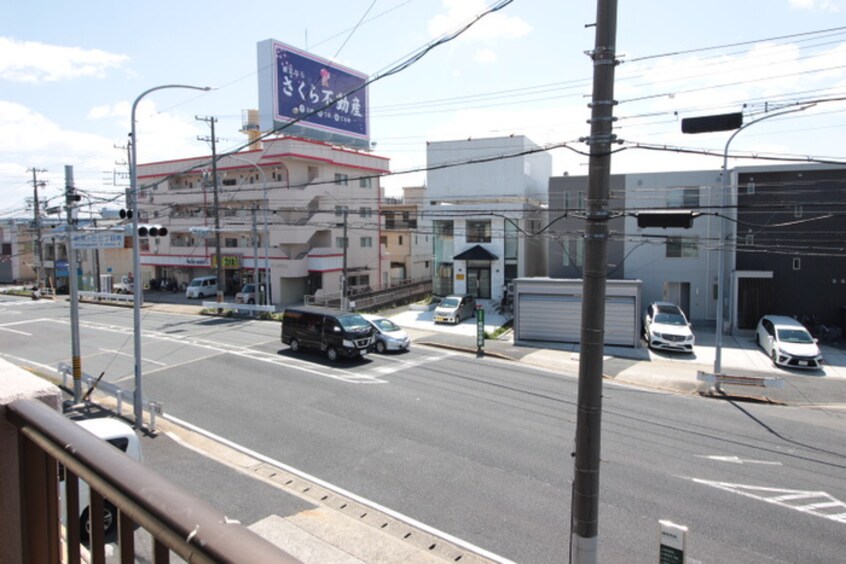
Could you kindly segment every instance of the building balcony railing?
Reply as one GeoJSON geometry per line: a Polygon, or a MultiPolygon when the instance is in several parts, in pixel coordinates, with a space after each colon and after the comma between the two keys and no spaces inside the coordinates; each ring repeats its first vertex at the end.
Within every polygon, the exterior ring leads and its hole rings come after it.
{"type": "MultiPolygon", "coordinates": [[[[163,477],[72,422],[43,403],[33,399],[21,399],[6,405],[6,418],[16,429],[18,443],[21,551],[21,562],[81,562],[81,524],[79,519],[66,519],[67,554],[62,554],[59,494],[60,468],[65,477],[65,515],[79,515],[79,478],[90,484],[91,530],[90,549],[92,562],[105,562],[104,505],[106,499],[117,508],[119,554],[121,562],[135,562],[134,529],[139,526],[152,534],[154,562],[168,562],[170,551],[189,562],[299,562],[295,558],[245,527],[226,518],[223,513],[178,487],[163,477]]],[[[3,496],[17,495],[10,491],[2,491],[3,496]]],[[[7,523],[17,516],[5,515],[7,523]]]]}

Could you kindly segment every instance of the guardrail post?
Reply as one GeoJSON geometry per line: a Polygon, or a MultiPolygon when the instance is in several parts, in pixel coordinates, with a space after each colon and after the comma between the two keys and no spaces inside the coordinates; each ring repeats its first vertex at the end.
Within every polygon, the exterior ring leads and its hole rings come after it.
{"type": "Polygon", "coordinates": [[[120,417],[122,414],[123,395],[123,391],[119,388],[116,393],[116,398],[117,402],[116,409],[116,414],[120,417]]]}

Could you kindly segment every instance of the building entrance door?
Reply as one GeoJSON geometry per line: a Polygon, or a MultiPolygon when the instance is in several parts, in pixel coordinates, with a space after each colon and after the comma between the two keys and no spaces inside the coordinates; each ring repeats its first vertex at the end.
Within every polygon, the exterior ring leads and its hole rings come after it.
{"type": "Polygon", "coordinates": [[[479,299],[491,299],[491,274],[490,267],[467,267],[467,293],[479,299]]]}

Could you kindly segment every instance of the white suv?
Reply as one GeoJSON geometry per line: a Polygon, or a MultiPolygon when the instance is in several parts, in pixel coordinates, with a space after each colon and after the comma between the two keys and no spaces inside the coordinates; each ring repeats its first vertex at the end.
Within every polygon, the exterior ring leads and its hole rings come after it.
{"type": "Polygon", "coordinates": [[[771,358],[775,365],[791,368],[820,369],[823,361],[823,357],[816,341],[801,323],[791,317],[774,315],[765,315],[758,323],[756,334],[757,343],[771,358]]]}
{"type": "Polygon", "coordinates": [[[649,348],[692,353],[695,341],[690,324],[682,311],[677,305],[667,302],[656,302],[649,306],[645,315],[643,328],[646,341],[649,348]]]}

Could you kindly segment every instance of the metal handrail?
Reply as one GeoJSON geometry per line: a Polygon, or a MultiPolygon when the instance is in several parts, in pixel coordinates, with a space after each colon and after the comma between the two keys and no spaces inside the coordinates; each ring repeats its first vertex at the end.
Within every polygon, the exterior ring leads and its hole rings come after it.
{"type": "MultiPolygon", "coordinates": [[[[32,454],[21,458],[21,499],[24,547],[28,561],[47,561],[59,551],[58,520],[54,503],[58,496],[58,464],[65,465],[69,481],[78,477],[90,484],[92,508],[100,496],[109,500],[118,510],[120,525],[119,540],[122,555],[127,547],[132,548],[132,525],[137,524],[154,536],[157,555],[168,549],[190,562],[300,562],[292,556],[152,470],[106,443],[38,401],[25,399],[9,403],[6,412],[7,419],[18,428],[22,451],[32,454]],[[57,479],[39,479],[52,476],[57,479]]],[[[92,552],[96,562],[103,552],[102,535],[92,533],[92,552]]],[[[77,552],[73,541],[78,535],[77,526],[69,524],[68,550],[72,556],[77,552]]],[[[102,512],[90,511],[92,531],[102,531],[102,512]]],[[[67,515],[75,515],[69,505],[67,515]]]]}

